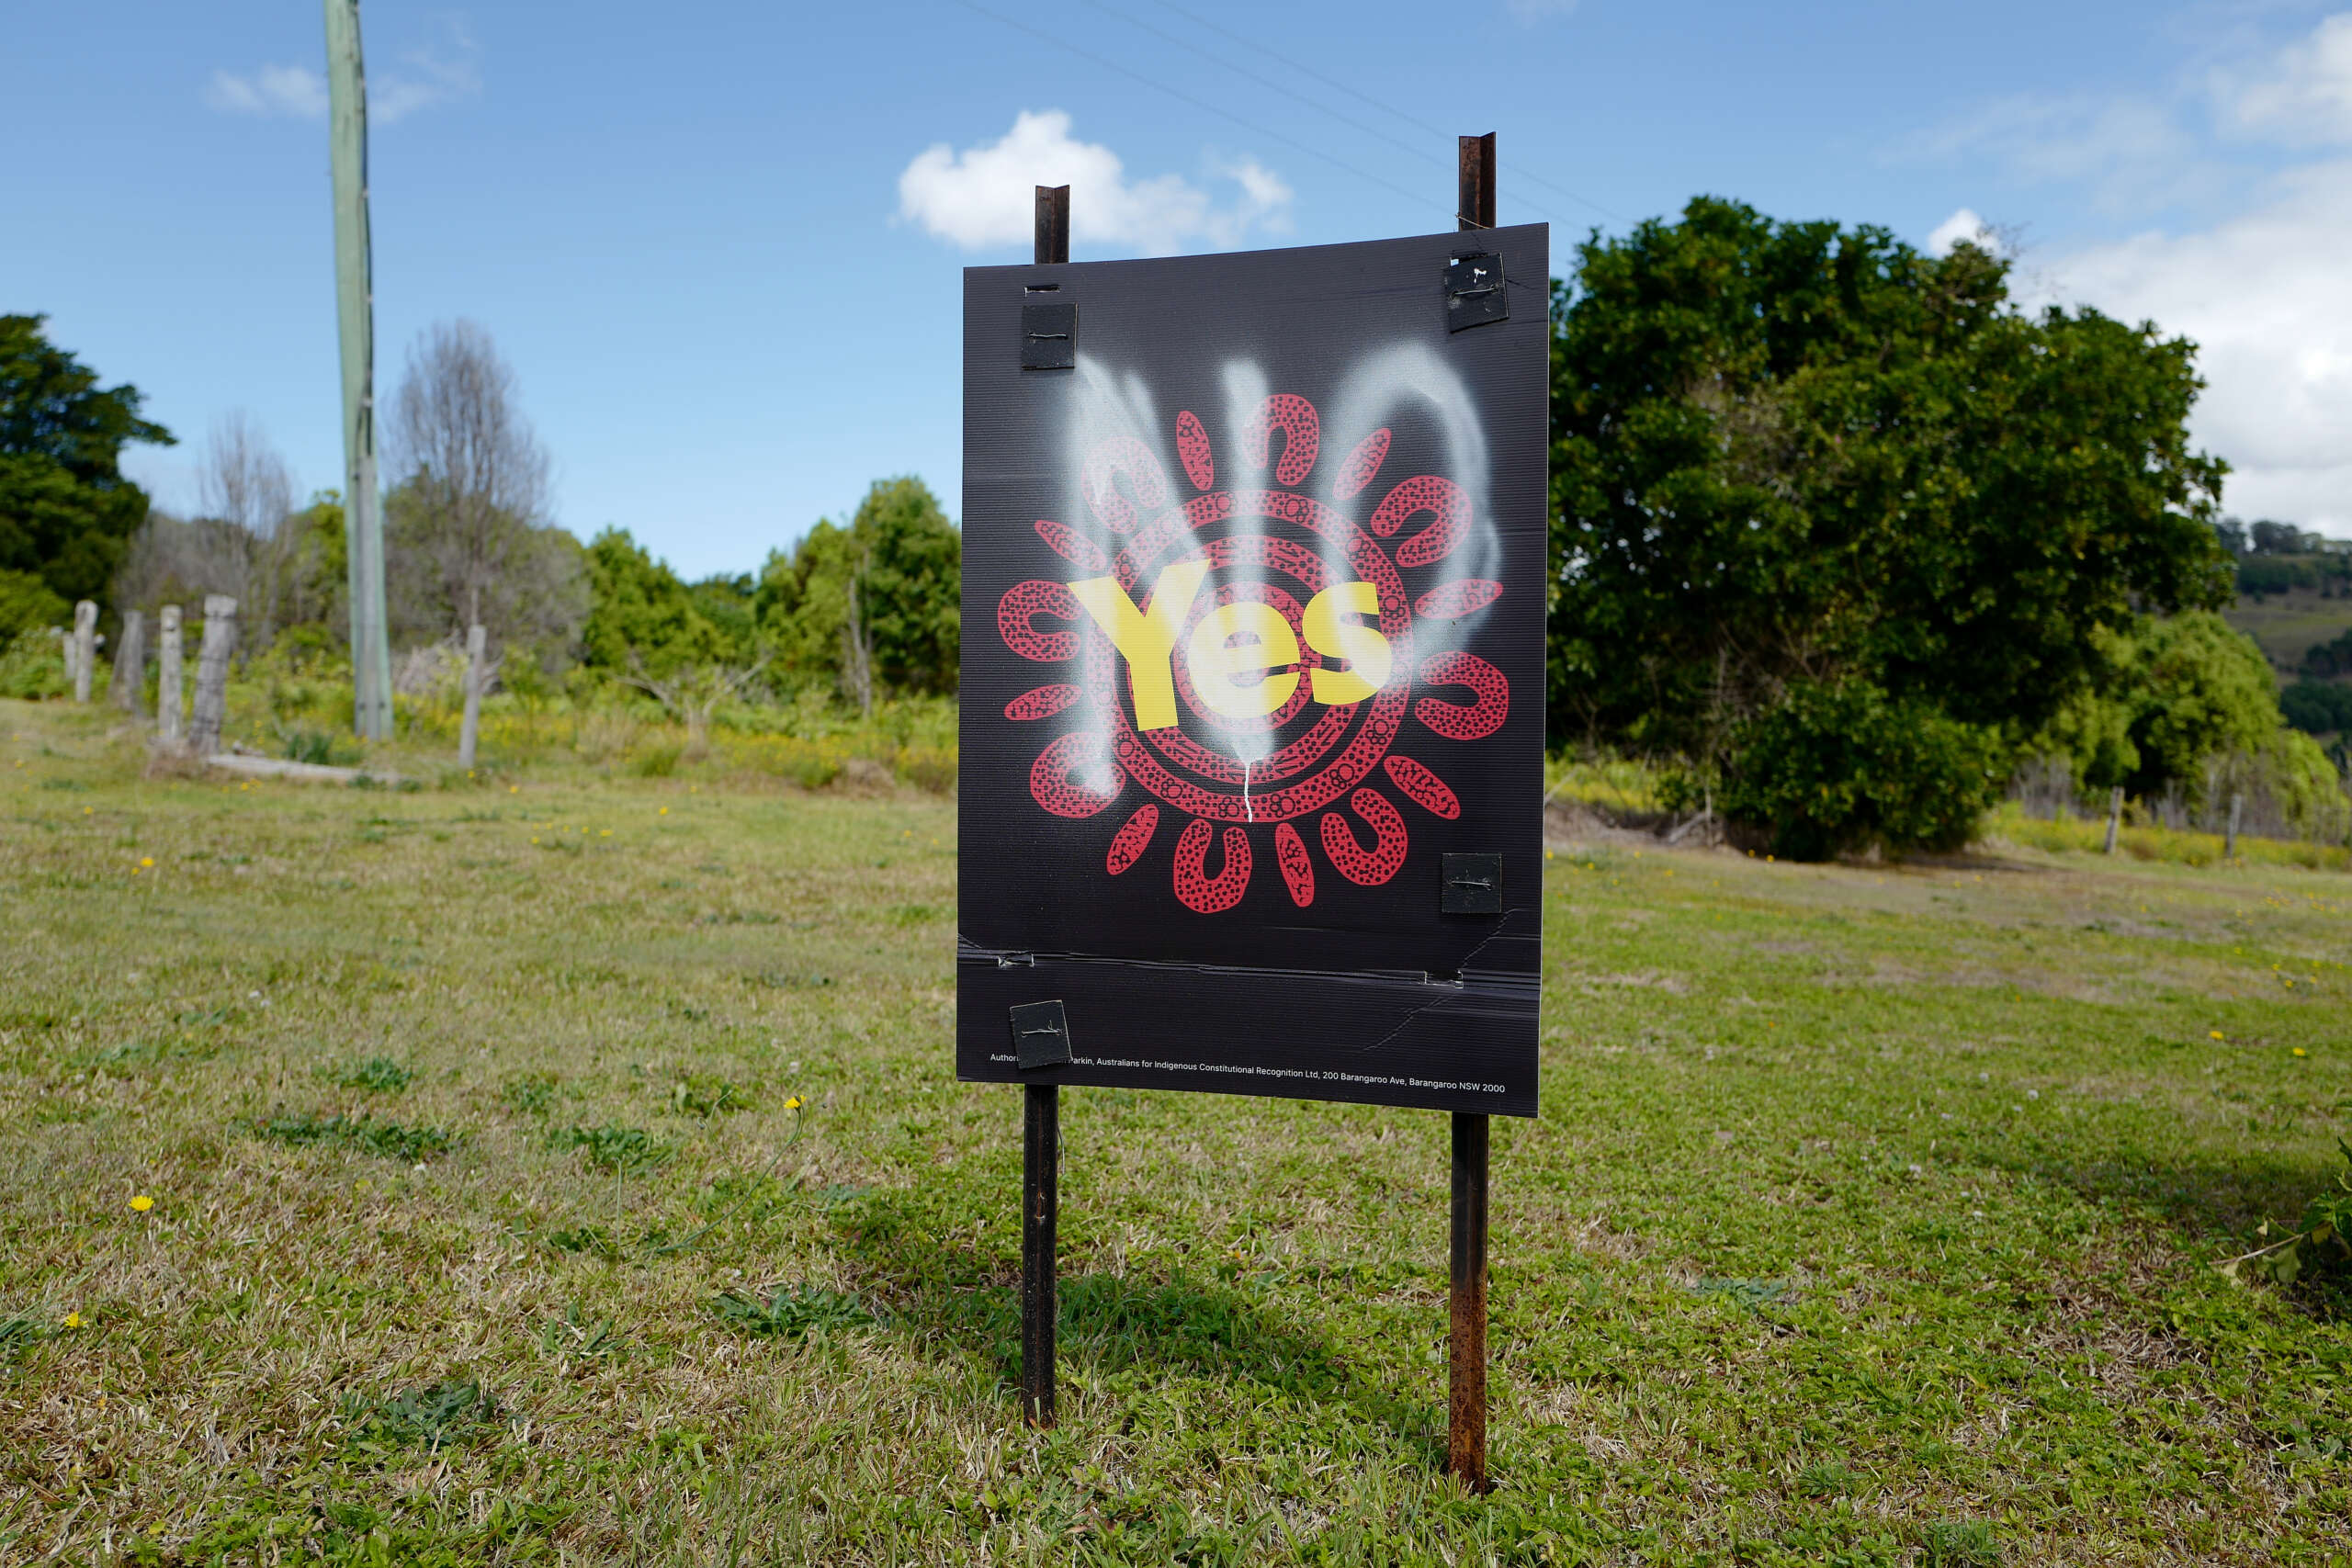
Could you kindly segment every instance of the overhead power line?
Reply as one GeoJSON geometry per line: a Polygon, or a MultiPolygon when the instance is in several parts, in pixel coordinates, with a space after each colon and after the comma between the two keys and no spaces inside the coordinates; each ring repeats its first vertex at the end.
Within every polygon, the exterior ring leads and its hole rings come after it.
{"type": "MultiPolygon", "coordinates": [[[[1159,5],[1202,28],[1224,37],[1318,82],[1442,140],[1447,134],[1442,129],[1304,63],[1289,58],[1265,47],[1261,41],[1236,32],[1170,0],[1156,0],[1159,5]]],[[[1505,162],[1501,167],[1615,221],[1625,221],[1619,214],[1517,164],[1505,162]]],[[[1230,69],[1255,75],[1240,67],[1222,62],[1230,69]]],[[[1302,96],[1298,100],[1320,108],[1302,96]]],[[[1099,0],[1089,0],[1089,4],[1099,4],[1099,0]]]]}
{"type": "MultiPolygon", "coordinates": [[[[1319,102],[1248,67],[1216,54],[1102,0],[1081,0],[1085,4],[1199,57],[1329,117],[1351,128],[1449,170],[1455,162],[1431,150],[1430,140],[1408,141],[1319,102]]],[[[1558,221],[1555,216],[1531,203],[1527,205],[1541,216],[1558,221]]]]}
{"type": "Polygon", "coordinates": [[[958,0],[966,8],[1084,59],[1091,63],[1136,82],[1239,126],[1256,135],[1272,140],[1421,205],[1436,205],[1450,211],[1450,204],[1432,202],[1426,193],[1413,191],[1300,141],[1251,121],[1216,105],[1141,73],[1104,57],[970,0],[958,0]]]}

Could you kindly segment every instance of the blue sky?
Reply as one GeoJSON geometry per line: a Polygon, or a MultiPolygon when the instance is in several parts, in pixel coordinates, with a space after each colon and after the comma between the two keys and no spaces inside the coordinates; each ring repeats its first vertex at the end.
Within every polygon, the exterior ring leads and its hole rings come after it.
{"type": "MultiPolygon", "coordinates": [[[[2235,466],[2230,509],[2352,530],[2352,12],[2293,4],[1730,5],[1690,0],[1464,0],[1455,6],[1138,0],[876,0],[843,6],[722,4],[446,6],[367,0],[380,394],[389,398],[409,343],[435,320],[468,316],[488,328],[518,373],[525,406],[556,460],[558,519],[582,535],[616,522],[689,573],[749,569],[886,474],[920,473],[958,511],[959,268],[1026,256],[1025,190],[1039,178],[1073,180],[1079,258],[1379,237],[1450,228],[1453,132],[1500,132],[1502,220],[1554,221],[1555,256],[1593,226],[1612,232],[1703,192],[1744,198],[1777,216],[1880,222],[1923,245],[1986,220],[2013,239],[2030,299],[2086,301],[2198,337],[2211,382],[2198,434],[2235,466]]],[[[0,310],[49,312],[56,336],[112,380],[132,380],[184,444],[132,461],[165,505],[188,506],[207,430],[236,409],[260,422],[308,490],[340,482],[321,11],[316,0],[92,1],[22,13],[10,23],[0,167],[0,310]]]]}

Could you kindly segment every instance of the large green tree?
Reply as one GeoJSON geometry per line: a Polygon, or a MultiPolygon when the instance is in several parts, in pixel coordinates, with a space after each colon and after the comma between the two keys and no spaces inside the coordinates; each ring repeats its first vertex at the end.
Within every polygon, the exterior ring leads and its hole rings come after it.
{"type": "Polygon", "coordinates": [[[582,635],[589,665],[617,671],[639,670],[662,678],[683,670],[724,662],[734,651],[727,637],[697,608],[694,593],[666,563],[656,559],[624,529],[608,526],[591,541],[585,553],[590,583],[590,607],[582,635]]]}
{"type": "Polygon", "coordinates": [[[920,479],[904,477],[876,481],[846,527],[827,520],[815,525],[789,555],[771,553],[753,598],[758,626],[775,644],[782,668],[806,682],[839,682],[855,697],[860,644],[865,651],[872,688],[885,693],[939,694],[956,690],[959,658],[960,533],[920,479]]]}
{"type": "Polygon", "coordinates": [[[2002,770],[1971,764],[1963,799],[1869,772],[1996,757],[2105,671],[2101,635],[2135,626],[2144,610],[2217,606],[2228,597],[2228,562],[2211,526],[2224,465],[2190,448],[2184,422],[2199,388],[2190,344],[2086,310],[2021,313],[2008,302],[2006,262],[1973,244],[1931,258],[1877,228],[1772,220],[1743,205],[1701,197],[1679,218],[1582,245],[1575,283],[1555,289],[1550,709],[1555,735],[1615,744],[1676,761],[1757,813],[1776,791],[1739,787],[1750,761],[1791,779],[1791,747],[1836,715],[1869,713],[1883,733],[1929,723],[1937,743],[1841,749],[1847,777],[1812,781],[1816,798],[1936,797],[1941,826],[1915,829],[1910,808],[1806,824],[1804,847],[1823,853],[1874,838],[1895,847],[1951,839],[1951,817],[1990,800],[2002,770]]]}
{"type": "Polygon", "coordinates": [[[169,431],[140,416],[141,394],[130,384],[100,389],[97,375],[48,340],[40,315],[0,315],[0,570],[35,575],[61,599],[102,599],[132,534],[148,514],[148,497],[119,471],[121,449],[130,442],[173,444],[169,431]]]}

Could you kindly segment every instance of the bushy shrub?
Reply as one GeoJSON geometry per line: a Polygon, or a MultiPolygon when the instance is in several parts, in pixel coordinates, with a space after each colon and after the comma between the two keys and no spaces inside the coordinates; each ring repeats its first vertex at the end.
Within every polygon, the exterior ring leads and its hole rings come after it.
{"type": "Polygon", "coordinates": [[[70,687],[65,676],[62,641],[44,630],[32,630],[17,635],[0,653],[0,696],[23,700],[40,700],[65,695],[70,687]]]}
{"type": "Polygon", "coordinates": [[[958,758],[956,747],[913,746],[901,751],[898,760],[898,773],[906,782],[935,794],[951,794],[955,791],[958,775],[958,758]]]}
{"type": "Polygon", "coordinates": [[[0,569],[0,642],[8,641],[24,633],[50,628],[71,620],[73,608],[40,577],[29,572],[0,569]]]}
{"type": "MultiPolygon", "coordinates": [[[[2312,734],[2352,731],[2352,685],[2314,679],[2303,679],[2285,687],[2279,697],[2279,708],[2286,722],[2297,729],[2312,734]]],[[[2352,671],[2352,632],[2345,637],[2346,668],[2352,671]]]]}
{"type": "Polygon", "coordinates": [[[1739,727],[1720,800],[1729,819],[1768,839],[1776,855],[1812,862],[1875,845],[1891,852],[1954,851],[1966,843],[2006,779],[1999,738],[1991,731],[1954,720],[1931,704],[1896,698],[1866,682],[1792,683],[1780,705],[1739,727]]]}

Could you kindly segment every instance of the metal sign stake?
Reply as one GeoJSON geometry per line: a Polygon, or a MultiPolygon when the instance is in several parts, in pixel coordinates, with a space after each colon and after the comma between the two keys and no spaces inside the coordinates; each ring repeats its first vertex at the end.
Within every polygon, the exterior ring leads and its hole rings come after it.
{"type": "MultiPolygon", "coordinates": [[[[1024,1084],[1022,1313],[1022,1402],[1025,1416],[1035,1428],[1051,1428],[1056,1423],[1057,1247],[1058,1140],[1058,1087],[1051,1083],[1024,1084]]],[[[1035,186],[1034,261],[1039,265],[1069,262],[1069,186],[1035,186]]]]}
{"type": "MultiPolygon", "coordinates": [[[[1487,1400],[1487,1267],[1489,1119],[1485,1113],[1452,1113],[1451,1218],[1447,1471],[1476,1494],[1487,1491],[1486,1440],[1487,1400]]],[[[1459,137],[1457,229],[1465,231],[1496,227],[1496,136],[1459,137]]]]}

